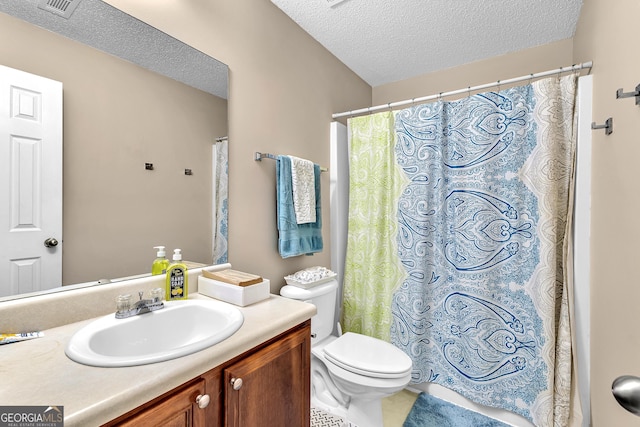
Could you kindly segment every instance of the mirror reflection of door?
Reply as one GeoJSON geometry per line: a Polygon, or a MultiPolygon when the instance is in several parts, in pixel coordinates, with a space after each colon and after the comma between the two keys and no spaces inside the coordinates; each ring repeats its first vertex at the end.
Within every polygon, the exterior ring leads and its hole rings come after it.
{"type": "Polygon", "coordinates": [[[61,286],[62,280],[62,83],[0,65],[0,279],[0,297],[49,289],[61,286]]]}

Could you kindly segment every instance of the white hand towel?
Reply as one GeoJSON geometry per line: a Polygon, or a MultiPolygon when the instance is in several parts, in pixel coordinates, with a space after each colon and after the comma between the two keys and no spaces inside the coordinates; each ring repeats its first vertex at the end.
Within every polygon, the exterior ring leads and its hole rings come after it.
{"type": "Polygon", "coordinates": [[[316,217],[315,183],[314,170],[314,163],[308,160],[299,158],[293,156],[289,156],[291,160],[291,168],[293,201],[294,209],[296,216],[296,220],[298,224],[311,223],[316,223],[316,217]]]}

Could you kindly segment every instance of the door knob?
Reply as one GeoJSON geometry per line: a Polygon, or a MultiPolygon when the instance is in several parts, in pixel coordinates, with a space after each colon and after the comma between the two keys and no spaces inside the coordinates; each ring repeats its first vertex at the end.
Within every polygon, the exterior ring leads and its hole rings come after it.
{"type": "Polygon", "coordinates": [[[59,242],[58,241],[57,239],[53,238],[47,238],[44,242],[45,247],[49,247],[48,248],[57,246],[59,242]]]}
{"type": "Polygon", "coordinates": [[[203,409],[207,407],[210,402],[210,396],[207,394],[203,395],[198,395],[196,399],[196,403],[200,409],[203,409]]]}
{"type": "Polygon", "coordinates": [[[230,382],[230,383],[234,390],[238,390],[242,387],[243,383],[243,380],[240,378],[232,378],[230,382]]]}

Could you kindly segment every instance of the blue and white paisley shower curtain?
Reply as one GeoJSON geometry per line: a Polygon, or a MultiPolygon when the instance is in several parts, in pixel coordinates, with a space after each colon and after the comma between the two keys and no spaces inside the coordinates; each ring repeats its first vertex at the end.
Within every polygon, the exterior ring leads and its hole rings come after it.
{"type": "Polygon", "coordinates": [[[479,94],[461,100],[420,105],[397,112],[395,117],[396,161],[409,181],[398,198],[398,235],[394,245],[407,275],[392,296],[391,341],[414,360],[412,383],[433,382],[454,390],[478,403],[515,412],[533,421],[538,426],[568,426],[571,418],[580,418],[579,403],[572,400],[572,351],[567,292],[570,285],[564,278],[564,238],[570,215],[575,143],[574,109],[577,76],[555,77],[502,91],[479,94]]]}
{"type": "Polygon", "coordinates": [[[214,214],[215,220],[213,234],[213,264],[220,264],[228,262],[228,140],[222,140],[214,144],[215,177],[214,178],[215,187],[214,192],[214,214]]]}

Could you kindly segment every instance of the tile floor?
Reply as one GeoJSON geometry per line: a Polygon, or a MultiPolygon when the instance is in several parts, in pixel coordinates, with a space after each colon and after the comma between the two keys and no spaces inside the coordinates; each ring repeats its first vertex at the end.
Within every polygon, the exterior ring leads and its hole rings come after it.
{"type": "Polygon", "coordinates": [[[384,427],[402,427],[403,423],[411,409],[418,395],[415,393],[405,389],[391,396],[384,399],[382,403],[383,407],[383,419],[384,427]]]}
{"type": "MultiPolygon", "coordinates": [[[[417,394],[407,390],[404,390],[383,400],[382,404],[383,408],[383,423],[384,427],[402,427],[403,423],[411,409],[417,397],[417,394]]],[[[330,414],[320,409],[311,408],[311,427],[367,427],[365,426],[355,426],[339,417],[330,414]]]]}

